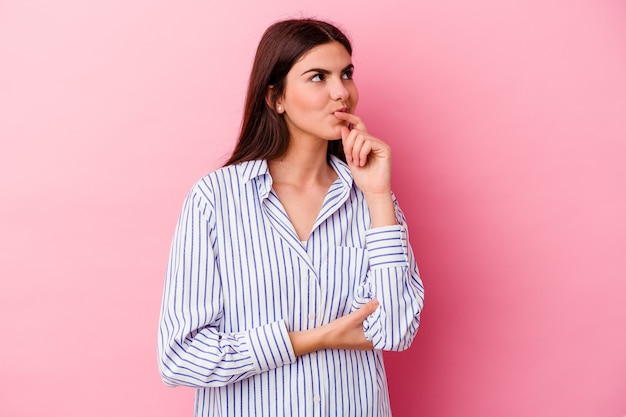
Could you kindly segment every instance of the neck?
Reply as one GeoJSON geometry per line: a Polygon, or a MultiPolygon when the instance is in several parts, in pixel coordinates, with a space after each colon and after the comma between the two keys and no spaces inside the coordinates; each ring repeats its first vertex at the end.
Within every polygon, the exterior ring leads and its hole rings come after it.
{"type": "Polygon", "coordinates": [[[327,163],[327,143],[318,141],[313,147],[309,146],[293,146],[293,140],[284,155],[274,160],[268,161],[268,166],[274,182],[279,182],[290,183],[296,185],[319,184],[326,184],[335,180],[336,174],[332,167],[327,163]]]}

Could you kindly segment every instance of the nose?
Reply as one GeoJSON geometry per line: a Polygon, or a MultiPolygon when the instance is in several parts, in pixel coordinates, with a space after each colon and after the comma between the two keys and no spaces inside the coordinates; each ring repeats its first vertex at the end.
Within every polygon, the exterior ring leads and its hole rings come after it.
{"type": "Polygon", "coordinates": [[[332,100],[339,101],[344,101],[348,99],[349,95],[349,91],[341,80],[336,80],[336,82],[332,83],[330,94],[332,100]]]}

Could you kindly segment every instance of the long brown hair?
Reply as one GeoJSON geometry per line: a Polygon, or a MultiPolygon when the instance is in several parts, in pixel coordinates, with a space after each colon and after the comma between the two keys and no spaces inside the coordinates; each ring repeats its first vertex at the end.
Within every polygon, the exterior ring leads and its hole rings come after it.
{"type": "MultiPolygon", "coordinates": [[[[244,161],[263,159],[269,160],[277,158],[286,152],[289,141],[289,131],[283,116],[276,113],[273,105],[284,93],[286,75],[297,60],[306,52],[316,46],[336,41],[343,45],[351,56],[352,48],[348,39],[341,30],[329,23],[313,19],[290,19],[275,23],[268,28],[263,35],[258,46],[251,72],[240,134],[232,155],[225,165],[229,165],[244,161]],[[272,106],[268,105],[266,95],[269,90],[272,106]]],[[[327,154],[337,156],[345,161],[342,144],[337,140],[329,142],[327,154]]]]}

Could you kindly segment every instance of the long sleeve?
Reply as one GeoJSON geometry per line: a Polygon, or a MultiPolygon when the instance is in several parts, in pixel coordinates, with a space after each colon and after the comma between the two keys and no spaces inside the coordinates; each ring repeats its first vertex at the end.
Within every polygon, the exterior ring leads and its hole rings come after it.
{"type": "MultiPolygon", "coordinates": [[[[272,180],[266,160],[248,161],[218,169],[201,178],[187,196],[174,233],[166,275],[158,332],[158,364],[163,381],[170,386],[184,385],[196,388],[194,413],[197,417],[222,416],[300,416],[387,417],[391,414],[381,347],[388,337],[404,341],[409,339],[407,330],[387,330],[398,315],[386,312],[395,298],[390,290],[403,294],[406,300],[420,293],[410,281],[412,260],[402,226],[389,230],[391,241],[387,241],[380,229],[368,230],[371,220],[364,196],[354,184],[347,164],[332,156],[331,163],[339,176],[330,188],[308,240],[302,243],[289,223],[288,216],[272,189],[272,180]],[[348,314],[356,298],[364,299],[378,296],[386,314],[377,311],[366,323],[368,337],[375,339],[377,350],[324,349],[295,357],[288,333],[316,328],[348,314]],[[397,250],[407,254],[399,257],[403,261],[395,263],[397,250]],[[400,249],[390,249],[392,240],[400,249]]],[[[405,312],[406,322],[400,327],[416,330],[416,312],[396,303],[393,309],[405,312]]]]}
{"type": "Polygon", "coordinates": [[[369,263],[369,269],[366,280],[356,289],[353,309],[359,308],[372,298],[377,298],[380,304],[376,311],[366,319],[363,325],[366,337],[373,342],[375,349],[400,351],[409,348],[418,330],[424,299],[424,290],[415,259],[409,244],[406,220],[394,196],[394,203],[398,225],[375,228],[367,231],[365,237],[369,263]]]}
{"type": "Polygon", "coordinates": [[[196,387],[214,387],[227,385],[295,361],[295,357],[289,338],[285,322],[281,320],[235,333],[225,333],[220,331],[223,314],[223,296],[222,281],[215,255],[214,213],[212,204],[204,189],[199,189],[196,185],[187,196],[180,216],[172,243],[166,277],[159,326],[158,351],[159,368],[163,381],[170,386],[182,385],[196,387]]]}

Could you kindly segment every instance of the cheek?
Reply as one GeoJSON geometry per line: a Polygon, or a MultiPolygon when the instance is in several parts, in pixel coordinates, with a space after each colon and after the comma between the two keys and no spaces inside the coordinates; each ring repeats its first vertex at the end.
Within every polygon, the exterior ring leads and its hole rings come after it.
{"type": "Polygon", "coordinates": [[[318,110],[325,108],[327,101],[323,99],[322,95],[315,92],[304,89],[303,90],[293,91],[287,97],[287,102],[292,113],[305,113],[318,110]]]}
{"type": "Polygon", "coordinates": [[[354,91],[350,91],[350,95],[353,109],[357,106],[359,99],[358,89],[354,85],[353,90],[354,91]]]}

